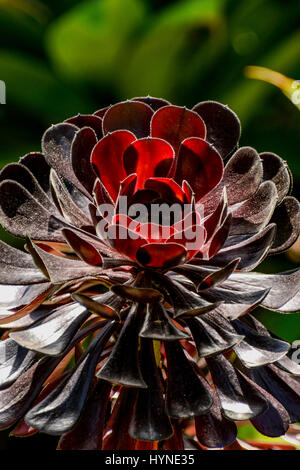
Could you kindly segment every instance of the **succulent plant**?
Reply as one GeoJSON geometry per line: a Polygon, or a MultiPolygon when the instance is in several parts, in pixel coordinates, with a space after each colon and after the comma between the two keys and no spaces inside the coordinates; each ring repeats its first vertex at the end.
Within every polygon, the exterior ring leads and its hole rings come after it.
{"type": "Polygon", "coordinates": [[[270,437],[283,435],[291,423],[300,421],[300,366],[291,359],[290,345],[269,332],[251,313],[258,305],[283,314],[300,310],[300,271],[296,269],[275,275],[252,272],[267,255],[282,252],[292,245],[299,233],[299,202],[290,195],[291,177],[287,164],[277,155],[267,152],[259,154],[251,147],[239,147],[240,123],[234,112],[220,103],[209,101],[199,103],[192,110],[172,105],[163,99],[140,97],[113,105],[89,115],[78,115],[49,128],[42,138],[42,153],[31,153],[2,169],[0,177],[0,222],[7,231],[26,240],[24,252],[1,242],[1,309],[0,324],[4,331],[0,345],[0,425],[2,429],[13,426],[12,435],[27,436],[37,431],[60,436],[59,449],[152,449],[223,448],[233,443],[237,434],[236,421],[250,420],[257,430],[270,437]],[[186,431],[193,421],[196,436],[189,436],[186,431]]]}

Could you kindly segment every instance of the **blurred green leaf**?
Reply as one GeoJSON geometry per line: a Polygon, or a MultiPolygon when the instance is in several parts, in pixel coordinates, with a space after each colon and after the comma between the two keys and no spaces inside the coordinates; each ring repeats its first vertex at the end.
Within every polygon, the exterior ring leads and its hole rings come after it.
{"type": "Polygon", "coordinates": [[[33,18],[39,22],[42,23],[46,22],[50,15],[50,11],[48,7],[40,1],[36,0],[0,0],[0,9],[15,10],[25,14],[33,18]]]}
{"type": "Polygon", "coordinates": [[[90,82],[102,81],[114,79],[114,73],[123,73],[119,69],[120,56],[127,54],[126,47],[128,39],[140,25],[145,13],[145,7],[142,1],[136,0],[91,0],[80,4],[56,20],[51,26],[46,37],[47,46],[52,62],[63,75],[76,80],[86,80],[90,82]]]}
{"type": "Polygon", "coordinates": [[[14,105],[26,109],[27,114],[37,117],[46,125],[50,125],[53,122],[63,120],[70,115],[75,114],[80,110],[83,114],[89,107],[85,99],[75,92],[74,90],[70,89],[56,78],[46,64],[37,59],[9,51],[0,50],[0,69],[1,79],[5,81],[7,93],[7,102],[8,106],[14,105]]]}
{"type": "Polygon", "coordinates": [[[248,66],[245,70],[245,75],[249,78],[260,80],[264,81],[273,85],[279,88],[290,100],[300,111],[300,81],[287,77],[280,73],[265,67],[255,66],[248,66]]]}
{"type": "MultiPolygon", "coordinates": [[[[227,103],[235,109],[239,116],[242,122],[246,122],[254,117],[258,108],[262,108],[265,104],[268,97],[272,94],[273,90],[266,84],[258,82],[251,82],[244,77],[235,87],[231,89],[222,97],[222,101],[227,103]]],[[[258,61],[266,67],[281,71],[291,76],[298,65],[300,54],[300,30],[292,33],[289,37],[284,39],[276,48],[269,51],[262,57],[258,61]]]]}
{"type": "Polygon", "coordinates": [[[144,37],[140,39],[127,64],[123,63],[123,73],[118,75],[120,88],[123,96],[133,96],[149,94],[172,99],[176,86],[185,76],[186,72],[185,67],[190,67],[186,55],[191,54],[191,47],[193,52],[198,51],[204,43],[197,39],[197,34],[193,42],[193,33],[205,27],[212,35],[222,21],[223,0],[185,0],[172,4],[150,20],[144,37]]]}
{"type": "MultiPolygon", "coordinates": [[[[260,433],[255,429],[253,425],[246,423],[245,424],[241,424],[238,428],[238,438],[245,441],[249,440],[250,441],[256,441],[262,443],[282,444],[285,445],[289,443],[282,437],[274,438],[272,438],[268,437],[260,433]]],[[[296,446],[296,450],[300,450],[300,445],[296,446]]]]}

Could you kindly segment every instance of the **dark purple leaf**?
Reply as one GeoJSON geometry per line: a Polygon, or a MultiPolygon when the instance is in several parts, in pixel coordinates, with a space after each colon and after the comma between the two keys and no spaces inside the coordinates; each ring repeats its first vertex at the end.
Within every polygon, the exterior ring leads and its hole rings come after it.
{"type": "Polygon", "coordinates": [[[118,318],[124,304],[124,299],[117,296],[111,291],[102,294],[97,296],[90,297],[80,294],[74,294],[73,296],[80,304],[85,306],[88,310],[99,315],[107,316],[109,318],[118,318]]]}
{"type": "Polygon", "coordinates": [[[133,98],[132,101],[137,101],[142,102],[146,104],[151,107],[154,111],[156,111],[162,107],[169,105],[171,104],[167,101],[163,99],[150,96],[145,96],[147,97],[141,97],[133,98]]]}
{"type": "Polygon", "coordinates": [[[186,357],[181,345],[178,340],[164,343],[166,353],[168,374],[166,400],[166,408],[168,415],[177,418],[187,418],[200,415],[207,412],[212,405],[212,397],[203,383],[204,379],[200,379],[193,366],[186,357]]]}
{"type": "Polygon", "coordinates": [[[291,359],[287,356],[285,356],[277,362],[274,364],[285,372],[287,372],[295,376],[300,376],[300,364],[291,359]]]}
{"type": "Polygon", "coordinates": [[[29,192],[18,183],[14,181],[7,180],[0,183],[0,222],[5,229],[17,236],[23,238],[27,235],[36,240],[64,241],[59,231],[62,223],[57,219],[57,224],[54,220],[50,212],[45,209],[39,202],[35,200],[29,192]]]}
{"type": "Polygon", "coordinates": [[[50,170],[51,168],[46,161],[44,155],[38,152],[32,152],[20,158],[19,163],[20,163],[28,168],[34,176],[44,191],[49,195],[50,193],[50,183],[49,185],[50,170]]]}
{"type": "Polygon", "coordinates": [[[0,175],[0,182],[7,180],[15,181],[25,188],[44,208],[53,213],[57,213],[56,207],[46,194],[34,176],[27,167],[19,163],[11,163],[2,169],[0,175]]]}
{"type": "Polygon", "coordinates": [[[30,255],[29,254],[10,246],[1,241],[0,242],[0,255],[1,283],[13,285],[13,284],[24,285],[35,284],[40,282],[44,282],[47,280],[41,272],[36,267],[30,255]]]}
{"type": "Polygon", "coordinates": [[[234,347],[235,352],[244,365],[248,368],[256,367],[268,364],[277,361],[287,354],[290,347],[288,343],[271,337],[260,334],[237,320],[232,323],[238,334],[245,336],[244,340],[234,347]]]}
{"type": "Polygon", "coordinates": [[[201,317],[186,319],[185,321],[192,333],[199,357],[208,357],[226,351],[242,341],[243,337],[215,323],[212,319],[205,315],[201,317]]]}
{"type": "Polygon", "coordinates": [[[65,178],[71,182],[88,197],[90,197],[84,186],[80,183],[74,173],[71,162],[71,151],[72,143],[79,128],[73,124],[65,123],[60,123],[49,128],[44,134],[42,140],[42,147],[45,158],[48,164],[57,172],[59,176],[65,178]]]}
{"type": "Polygon", "coordinates": [[[263,286],[267,289],[270,289],[269,293],[262,302],[263,306],[271,310],[284,311],[282,312],[296,311],[300,306],[300,297],[297,302],[297,297],[300,287],[300,269],[293,270],[275,274],[266,274],[254,272],[252,273],[235,273],[231,275],[230,279],[223,284],[226,288],[239,290],[247,288],[248,291],[254,291],[263,286]],[[290,301],[291,310],[285,309],[290,301]],[[294,305],[291,304],[295,301],[294,305]]]}
{"type": "Polygon", "coordinates": [[[205,206],[205,213],[210,213],[215,209],[220,199],[224,187],[226,187],[229,206],[244,201],[251,197],[256,191],[262,181],[263,172],[262,163],[258,153],[252,147],[242,147],[236,151],[226,164],[223,177],[221,182],[216,189],[211,192],[202,202],[205,206]]]}
{"type": "Polygon", "coordinates": [[[150,133],[150,122],[154,111],[147,104],[135,101],[123,101],[125,102],[118,103],[108,108],[103,117],[103,130],[104,134],[118,130],[129,130],[138,138],[147,137],[150,133]]]}
{"type": "Polygon", "coordinates": [[[237,433],[237,429],[235,423],[227,419],[222,415],[218,397],[215,391],[210,388],[210,392],[213,397],[213,404],[208,413],[203,414],[195,417],[196,436],[199,442],[206,447],[211,448],[221,448],[229,445],[236,439],[237,433]]]}
{"type": "Polygon", "coordinates": [[[101,139],[103,135],[102,128],[102,119],[99,117],[95,115],[85,115],[79,114],[66,120],[65,122],[72,124],[81,129],[84,128],[89,128],[93,130],[96,135],[98,139],[101,139]]]}
{"type": "Polygon", "coordinates": [[[10,337],[20,345],[29,349],[49,355],[57,355],[63,352],[70,342],[78,329],[89,316],[90,314],[83,306],[69,305],[57,307],[50,315],[36,324],[26,329],[11,332],[10,337]]]}
{"type": "Polygon", "coordinates": [[[25,370],[31,364],[37,354],[33,351],[28,350],[18,345],[15,341],[10,338],[0,341],[0,388],[5,388],[12,384],[25,370]]]}
{"type": "Polygon", "coordinates": [[[238,268],[240,270],[253,270],[264,258],[270,249],[276,232],[276,228],[275,224],[270,224],[257,234],[241,242],[225,248],[219,251],[217,255],[210,259],[210,263],[223,266],[232,260],[232,259],[241,258],[238,268]]]}
{"type": "Polygon", "coordinates": [[[278,196],[275,184],[269,180],[261,184],[256,193],[243,203],[235,210],[231,211],[233,216],[230,230],[230,235],[249,234],[258,232],[268,224],[271,218],[277,202],[278,196]]]}
{"type": "Polygon", "coordinates": [[[197,291],[201,291],[212,288],[217,286],[231,276],[231,275],[235,270],[241,258],[237,258],[228,263],[225,267],[217,270],[216,271],[209,274],[202,280],[200,282],[197,287],[197,291]]]}
{"type": "Polygon", "coordinates": [[[277,155],[273,153],[268,152],[264,152],[260,154],[263,165],[263,177],[264,181],[271,180],[276,186],[277,191],[279,200],[280,202],[288,193],[290,188],[291,182],[291,175],[288,167],[285,161],[277,155]]]}
{"type": "Polygon", "coordinates": [[[259,392],[254,383],[250,383],[240,371],[234,368],[232,364],[221,355],[211,358],[206,358],[218,396],[219,397],[224,416],[229,419],[237,421],[254,418],[264,412],[267,408],[267,402],[260,392],[259,392]]]}
{"type": "Polygon", "coordinates": [[[281,404],[281,403],[265,390],[256,384],[256,386],[259,390],[262,395],[267,399],[268,403],[268,409],[262,414],[251,420],[251,422],[256,429],[261,433],[266,436],[271,437],[279,437],[286,433],[289,427],[290,422],[289,415],[285,408],[281,404]]]}
{"type": "Polygon", "coordinates": [[[107,408],[111,385],[104,381],[98,380],[93,390],[88,399],[81,416],[73,429],[67,433],[63,435],[59,442],[59,449],[64,450],[102,450],[102,437],[107,408]]]}
{"type": "Polygon", "coordinates": [[[287,373],[282,371],[273,365],[266,366],[248,370],[247,373],[250,377],[253,380],[261,387],[269,393],[282,404],[289,414],[292,423],[300,421],[300,384],[298,380],[287,373]]]}
{"type": "Polygon", "coordinates": [[[51,294],[54,289],[50,283],[41,283],[30,286],[14,285],[0,285],[1,293],[2,306],[0,309],[0,325],[5,327],[9,324],[15,327],[15,321],[22,320],[23,317],[37,308],[40,304],[43,301],[51,294]]]}
{"type": "Polygon", "coordinates": [[[61,434],[69,431],[76,423],[83,409],[90,386],[99,357],[107,342],[115,329],[115,322],[106,324],[94,339],[88,348],[70,372],[51,393],[38,403],[26,414],[25,419],[26,423],[42,432],[50,434],[61,434]]]}
{"type": "MultiPolygon", "coordinates": [[[[90,194],[92,194],[96,175],[91,164],[91,157],[92,151],[97,142],[96,136],[93,130],[87,127],[85,127],[77,132],[73,141],[71,149],[71,158],[72,166],[74,173],[78,179],[90,194]]],[[[102,125],[101,120],[99,125],[102,125]]]]}
{"type": "Polygon", "coordinates": [[[265,298],[268,293],[268,289],[263,289],[254,291],[250,291],[244,290],[244,291],[224,289],[220,287],[217,287],[201,292],[201,296],[208,301],[218,301],[223,304],[218,307],[220,311],[228,313],[225,316],[231,319],[237,318],[237,317],[250,311],[254,308],[265,298]]]}
{"type": "Polygon", "coordinates": [[[300,206],[299,202],[295,197],[288,196],[283,199],[281,203],[275,210],[273,215],[271,219],[271,223],[277,224],[278,228],[273,244],[269,253],[274,254],[279,253],[288,249],[297,239],[299,235],[300,229],[300,206]]]}
{"type": "Polygon", "coordinates": [[[87,265],[84,261],[64,258],[48,253],[40,248],[35,244],[33,243],[34,249],[39,257],[40,257],[46,268],[50,278],[53,283],[65,282],[69,280],[75,279],[87,276],[100,275],[104,272],[101,267],[95,267],[87,265]]]}
{"type": "Polygon", "coordinates": [[[134,302],[146,303],[150,303],[157,302],[163,299],[162,293],[155,289],[151,288],[142,287],[138,287],[126,285],[120,285],[115,285],[111,287],[111,291],[117,295],[125,299],[128,299],[134,302]]]}
{"type": "Polygon", "coordinates": [[[0,400],[1,404],[0,417],[0,430],[9,427],[22,417],[31,404],[36,398],[41,390],[44,382],[58,364],[61,358],[43,358],[30,367],[27,371],[20,375],[16,381],[7,388],[0,390],[0,400]]]}
{"type": "Polygon", "coordinates": [[[175,326],[175,325],[169,317],[162,304],[158,303],[154,303],[153,305],[147,305],[146,315],[139,336],[146,338],[157,339],[155,340],[171,341],[189,338],[189,335],[175,326]]]}
{"type": "MultiPolygon", "coordinates": [[[[229,213],[224,220],[212,237],[211,241],[209,243],[208,251],[207,255],[208,259],[212,258],[218,253],[225,243],[228,237],[231,226],[232,220],[232,215],[233,214],[229,213]]],[[[204,249],[205,251],[205,246],[204,249]]]]}
{"type": "Polygon", "coordinates": [[[138,346],[139,337],[138,336],[138,328],[140,321],[140,308],[134,304],[131,309],[123,326],[116,343],[109,357],[104,365],[96,375],[101,378],[110,382],[120,384],[129,387],[146,388],[147,386],[141,374],[140,368],[138,346]]]}
{"type": "Polygon", "coordinates": [[[162,287],[167,290],[170,297],[170,300],[174,308],[174,318],[176,318],[184,315],[185,316],[202,314],[214,309],[220,303],[210,303],[204,300],[197,294],[191,291],[186,288],[180,283],[165,276],[161,279],[162,283],[162,287]]]}
{"type": "Polygon", "coordinates": [[[81,227],[85,225],[91,225],[92,223],[90,219],[86,215],[78,206],[73,200],[63,181],[57,174],[54,170],[51,170],[50,178],[54,199],[58,202],[60,211],[63,215],[64,219],[69,223],[77,227],[81,227]]]}
{"type": "Polygon", "coordinates": [[[143,339],[141,347],[141,368],[143,376],[148,388],[138,390],[132,419],[129,430],[130,435],[135,439],[147,441],[160,441],[169,438],[173,433],[170,421],[165,411],[165,406],[163,394],[163,389],[157,366],[155,360],[152,341],[143,339]]]}
{"type": "Polygon", "coordinates": [[[234,112],[229,108],[220,103],[213,101],[205,101],[194,106],[193,110],[198,113],[205,123],[207,131],[206,140],[215,146],[219,153],[224,158],[236,148],[240,137],[241,129],[240,121],[234,112]]]}

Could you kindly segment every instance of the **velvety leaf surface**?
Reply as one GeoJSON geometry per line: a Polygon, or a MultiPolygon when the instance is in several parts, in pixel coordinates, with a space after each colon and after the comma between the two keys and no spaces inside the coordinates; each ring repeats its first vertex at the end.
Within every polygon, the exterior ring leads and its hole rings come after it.
{"type": "Polygon", "coordinates": [[[271,224],[257,234],[241,242],[225,248],[219,251],[220,252],[209,261],[215,264],[225,265],[233,259],[241,258],[238,267],[239,270],[253,270],[263,259],[265,257],[271,246],[276,232],[276,228],[274,224],[271,224]]]}
{"type": "Polygon", "coordinates": [[[234,347],[235,352],[244,365],[248,368],[257,367],[274,362],[285,356],[289,349],[290,345],[283,341],[267,336],[262,335],[253,330],[237,320],[232,323],[238,334],[245,336],[244,340],[234,347]]]}
{"type": "MultiPolygon", "coordinates": [[[[239,289],[247,287],[249,291],[253,291],[259,288],[263,285],[266,289],[271,289],[261,304],[266,308],[279,311],[286,306],[289,301],[293,302],[293,297],[295,300],[300,287],[300,270],[298,269],[272,275],[254,272],[252,273],[241,273],[243,274],[236,273],[232,274],[230,279],[225,282],[226,287],[239,289]]],[[[300,305],[298,300],[294,306],[295,310],[291,309],[290,311],[297,311],[297,302],[298,304],[298,309],[300,305]]]]}
{"type": "Polygon", "coordinates": [[[47,281],[44,275],[36,267],[30,255],[22,251],[8,245],[1,241],[0,244],[0,255],[1,259],[0,263],[1,273],[1,283],[9,285],[25,285],[34,284],[47,281]]]}
{"type": "Polygon", "coordinates": [[[98,380],[92,392],[88,398],[83,411],[77,423],[72,430],[62,436],[59,442],[59,449],[64,450],[102,450],[103,430],[105,421],[108,402],[111,386],[108,382],[98,380]]]}
{"type": "Polygon", "coordinates": [[[49,434],[61,434],[70,430],[76,423],[82,411],[99,356],[115,328],[115,323],[108,323],[95,338],[75,366],[61,383],[43,400],[36,405],[26,414],[25,421],[34,428],[49,434]]]}
{"type": "Polygon", "coordinates": [[[146,309],[146,313],[142,327],[139,333],[139,337],[148,338],[165,341],[171,341],[189,338],[189,335],[175,326],[168,315],[162,304],[158,303],[154,303],[153,305],[147,305],[146,309]]]}
{"type": "Polygon", "coordinates": [[[96,375],[98,377],[113,383],[117,383],[129,387],[145,388],[147,386],[141,374],[138,347],[138,335],[137,330],[140,320],[140,310],[138,306],[133,305],[122,328],[116,343],[108,359],[96,375]]]}
{"type": "Polygon", "coordinates": [[[83,322],[87,319],[90,314],[84,307],[73,304],[69,305],[63,306],[56,308],[53,313],[37,324],[23,330],[11,332],[10,337],[20,345],[26,348],[49,355],[57,355],[64,351],[65,349],[71,341],[74,335],[83,322]]]}
{"type": "Polygon", "coordinates": [[[64,180],[59,177],[57,173],[53,170],[51,170],[50,175],[51,188],[53,197],[56,202],[59,209],[66,222],[78,227],[85,225],[91,225],[91,220],[87,216],[80,208],[72,198],[67,188],[64,180]]]}
{"type": "Polygon", "coordinates": [[[271,223],[277,224],[278,229],[275,237],[274,242],[271,248],[270,253],[274,254],[279,253],[288,249],[297,239],[299,235],[300,229],[300,205],[298,200],[290,196],[288,196],[283,199],[281,203],[275,210],[271,219],[271,223]]]}
{"type": "Polygon", "coordinates": [[[218,354],[231,348],[242,341],[243,336],[231,332],[213,322],[210,318],[204,315],[201,317],[185,319],[185,321],[192,333],[199,357],[207,357],[218,354]]]}
{"type": "Polygon", "coordinates": [[[269,366],[252,369],[247,372],[251,379],[273,396],[277,400],[282,404],[289,414],[292,423],[295,422],[299,422],[300,416],[300,405],[299,396],[300,390],[299,381],[288,374],[282,371],[273,365],[269,365],[269,366]]]}
{"type": "MultiPolygon", "coordinates": [[[[77,178],[82,184],[91,195],[92,193],[94,184],[96,176],[96,174],[94,174],[90,159],[92,151],[97,142],[97,137],[94,131],[89,127],[84,127],[77,132],[72,143],[71,152],[71,160],[72,166],[74,173],[77,178]]],[[[99,118],[100,123],[100,127],[102,127],[102,123],[99,118]]],[[[93,118],[97,119],[96,117],[93,118]]]]}
{"type": "Polygon", "coordinates": [[[154,441],[163,440],[169,438],[173,433],[171,424],[165,410],[165,404],[163,394],[163,389],[155,360],[153,348],[153,342],[143,338],[141,346],[141,369],[147,388],[138,390],[132,419],[129,430],[130,435],[135,439],[146,441],[154,441]]]}
{"type": "Polygon", "coordinates": [[[104,134],[121,129],[126,129],[130,131],[138,138],[142,138],[148,136],[150,133],[150,123],[153,113],[151,107],[144,103],[136,101],[124,101],[108,108],[103,117],[103,130],[104,134]]]}
{"type": "Polygon", "coordinates": [[[211,448],[221,448],[229,445],[236,439],[237,433],[237,429],[235,423],[228,420],[222,415],[218,397],[215,391],[210,388],[210,392],[213,397],[213,404],[208,413],[203,414],[195,417],[196,436],[199,442],[206,447],[211,448]]]}
{"type": "Polygon", "coordinates": [[[50,213],[24,188],[18,182],[7,180],[0,183],[0,222],[6,230],[19,237],[23,238],[27,235],[36,240],[63,241],[59,231],[60,225],[55,222],[50,213]]]}
{"type": "Polygon", "coordinates": [[[264,181],[271,180],[276,186],[278,196],[278,200],[281,201],[288,193],[290,189],[291,181],[291,175],[286,162],[277,155],[273,153],[267,152],[262,152],[260,156],[263,166],[263,177],[264,181]]]}
{"type": "Polygon", "coordinates": [[[207,359],[208,364],[217,393],[220,401],[224,416],[229,419],[238,421],[253,418],[264,412],[267,408],[267,402],[255,387],[255,384],[250,384],[239,370],[235,369],[231,363],[226,360],[224,356],[220,355],[219,356],[207,359]]]}
{"type": "Polygon", "coordinates": [[[207,131],[206,140],[212,144],[213,144],[223,158],[224,158],[236,148],[240,137],[241,129],[240,121],[234,112],[229,108],[220,103],[212,101],[205,101],[194,106],[193,110],[202,118],[205,123],[206,129],[207,131]]]}
{"type": "Polygon", "coordinates": [[[20,158],[19,163],[27,167],[34,176],[43,190],[44,190],[46,194],[49,194],[50,187],[49,182],[50,171],[51,167],[48,164],[43,154],[38,152],[32,152],[27,154],[20,158]]]}
{"type": "Polygon", "coordinates": [[[200,415],[208,411],[212,405],[213,400],[210,394],[200,378],[195,371],[193,366],[186,357],[180,344],[178,341],[173,341],[164,343],[167,359],[168,376],[167,383],[166,406],[168,415],[177,418],[186,418],[200,415]]]}
{"type": "Polygon", "coordinates": [[[270,181],[266,181],[261,184],[256,193],[232,212],[233,217],[230,231],[230,235],[248,234],[255,233],[262,229],[269,223],[278,200],[278,195],[276,187],[274,183],[270,181]]]}
{"type": "Polygon", "coordinates": [[[46,209],[52,212],[57,213],[56,209],[53,203],[50,199],[46,194],[36,179],[29,169],[25,165],[18,163],[11,163],[6,166],[1,170],[0,175],[0,182],[7,180],[16,181],[22,186],[46,209]]]}
{"type": "Polygon", "coordinates": [[[46,268],[52,282],[55,283],[65,282],[65,281],[83,277],[91,275],[101,274],[102,270],[101,267],[96,267],[87,265],[84,261],[64,258],[59,257],[46,252],[34,244],[34,248],[39,256],[43,262],[46,268]]]}
{"type": "Polygon", "coordinates": [[[74,138],[79,129],[77,126],[67,123],[62,123],[51,126],[44,134],[42,140],[42,147],[43,153],[48,164],[61,176],[67,179],[74,184],[81,190],[86,191],[83,185],[78,180],[74,173],[71,163],[71,149],[74,138]]]}
{"type": "Polygon", "coordinates": [[[0,388],[8,387],[10,385],[20,376],[25,369],[29,367],[30,363],[35,359],[36,353],[20,346],[16,342],[10,338],[0,341],[0,388]]]}
{"type": "Polygon", "coordinates": [[[95,133],[98,139],[101,139],[103,135],[102,128],[102,120],[99,116],[93,115],[87,115],[78,114],[75,116],[67,119],[65,122],[72,124],[81,129],[84,128],[88,128],[92,129],[95,133]]]}
{"type": "Polygon", "coordinates": [[[195,315],[207,312],[214,309],[218,304],[213,304],[206,301],[202,299],[196,294],[186,288],[180,283],[176,281],[172,280],[172,282],[166,275],[162,280],[164,289],[165,288],[170,296],[170,298],[174,308],[174,318],[176,318],[185,315],[195,315]]]}

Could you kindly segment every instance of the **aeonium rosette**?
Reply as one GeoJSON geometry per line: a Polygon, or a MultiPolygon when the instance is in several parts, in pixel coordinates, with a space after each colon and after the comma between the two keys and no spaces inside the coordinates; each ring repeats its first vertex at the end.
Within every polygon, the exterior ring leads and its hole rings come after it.
{"type": "Polygon", "coordinates": [[[238,421],[249,420],[262,433],[271,437],[283,435],[290,423],[300,421],[299,380],[300,366],[290,358],[289,344],[272,335],[250,312],[259,305],[284,313],[298,311],[300,302],[300,271],[296,270],[273,275],[251,272],[269,254],[284,251],[296,240],[299,232],[299,202],[289,194],[291,179],[286,162],[272,152],[259,154],[251,147],[238,147],[240,124],[238,118],[227,106],[211,101],[199,103],[191,110],[171,104],[162,99],[146,97],[115,104],[90,115],[78,115],[48,129],[42,139],[42,153],[31,153],[2,169],[0,177],[0,222],[7,230],[25,240],[25,252],[1,243],[1,327],[5,329],[0,346],[0,428],[13,426],[12,435],[27,436],[38,431],[61,436],[59,449],[170,449],[226,447],[236,440],[238,421]]]}

